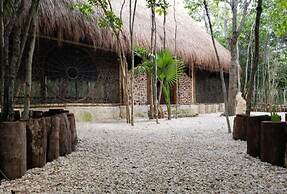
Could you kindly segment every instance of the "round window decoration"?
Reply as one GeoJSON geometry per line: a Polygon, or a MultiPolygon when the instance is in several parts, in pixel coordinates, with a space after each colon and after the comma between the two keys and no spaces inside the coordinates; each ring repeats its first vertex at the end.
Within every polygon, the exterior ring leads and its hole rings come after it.
{"type": "Polygon", "coordinates": [[[69,79],[77,79],[79,74],[79,72],[77,68],[75,67],[68,67],[66,71],[66,74],[69,79]]]}

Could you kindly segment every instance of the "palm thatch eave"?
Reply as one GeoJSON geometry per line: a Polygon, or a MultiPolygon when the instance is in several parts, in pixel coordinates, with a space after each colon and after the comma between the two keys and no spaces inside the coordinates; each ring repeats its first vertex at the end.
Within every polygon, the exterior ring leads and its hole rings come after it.
{"type": "MultiPolygon", "coordinates": [[[[102,16],[100,10],[95,9],[95,13],[91,17],[87,18],[78,11],[71,8],[73,4],[82,2],[85,0],[47,0],[41,2],[38,17],[39,32],[42,36],[55,37],[60,40],[67,40],[77,42],[85,42],[98,48],[102,48],[106,50],[116,51],[117,44],[115,39],[110,30],[98,27],[98,19],[102,16]]],[[[219,71],[220,68],[217,62],[210,35],[198,26],[189,16],[183,6],[179,3],[176,8],[177,29],[177,52],[174,51],[175,43],[174,35],[175,31],[175,24],[173,16],[173,10],[171,7],[168,11],[166,28],[167,36],[166,38],[167,48],[188,65],[200,69],[211,71],[219,71]]],[[[150,11],[146,6],[146,1],[139,0],[137,10],[135,21],[135,41],[137,45],[147,48],[150,48],[150,36],[151,32],[150,11]]],[[[115,12],[119,15],[123,4],[122,17],[124,25],[123,30],[125,37],[129,36],[128,24],[129,18],[128,1],[123,5],[124,0],[111,0],[115,12]]],[[[230,52],[218,43],[216,43],[218,50],[221,64],[225,72],[229,72],[230,58],[230,52]]],[[[163,20],[162,16],[157,16],[157,49],[160,50],[163,45],[163,20]]],[[[123,37],[122,42],[127,53],[130,47],[128,39],[123,37]]]]}

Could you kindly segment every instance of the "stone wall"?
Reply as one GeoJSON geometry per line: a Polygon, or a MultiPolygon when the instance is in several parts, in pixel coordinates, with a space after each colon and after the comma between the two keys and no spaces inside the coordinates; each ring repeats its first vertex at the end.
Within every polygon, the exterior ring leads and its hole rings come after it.
{"type": "MultiPolygon", "coordinates": [[[[146,105],[148,103],[147,94],[147,76],[145,75],[135,75],[134,80],[134,99],[135,105],[146,105]]],[[[130,72],[129,75],[130,77],[130,72]]]]}
{"type": "MultiPolygon", "coordinates": [[[[217,72],[210,72],[201,70],[197,70],[196,72],[195,91],[196,96],[195,98],[197,103],[221,103],[223,102],[223,98],[221,85],[220,74],[217,72]]],[[[226,88],[228,88],[228,75],[225,74],[225,78],[226,88]]]]}
{"type": "Polygon", "coordinates": [[[187,105],[192,104],[192,77],[188,75],[186,73],[180,78],[179,83],[179,104],[183,105],[187,105]]]}
{"type": "MultiPolygon", "coordinates": [[[[135,105],[144,105],[148,104],[148,98],[147,83],[148,85],[147,76],[145,75],[137,75],[135,76],[134,89],[134,95],[135,105]]],[[[179,104],[184,105],[188,105],[192,104],[192,78],[185,73],[180,79],[179,82],[179,104]]]]}

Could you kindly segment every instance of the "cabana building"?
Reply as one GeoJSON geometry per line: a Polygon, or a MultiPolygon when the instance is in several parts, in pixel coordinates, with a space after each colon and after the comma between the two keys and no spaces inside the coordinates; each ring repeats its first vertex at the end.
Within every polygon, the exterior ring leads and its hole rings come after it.
{"type": "MultiPolygon", "coordinates": [[[[124,117],[125,108],[122,103],[122,90],[120,82],[120,66],[116,51],[116,40],[109,29],[99,28],[98,23],[102,13],[98,10],[90,17],[85,17],[78,11],[72,8],[71,3],[78,3],[82,0],[50,0],[41,2],[37,20],[37,37],[33,63],[32,108],[37,109],[45,109],[53,107],[62,107],[73,110],[78,120],[100,120],[119,119],[124,117]]],[[[186,65],[186,71],[179,81],[178,96],[172,91],[172,102],[178,101],[179,107],[185,117],[198,113],[223,111],[223,99],[218,65],[210,36],[194,22],[180,3],[176,7],[176,24],[174,18],[174,13],[172,7],[168,10],[166,26],[166,48],[173,52],[176,57],[182,59],[186,65]]],[[[150,48],[151,24],[150,10],[146,6],[146,1],[138,1],[137,13],[135,20],[135,44],[146,48],[150,48]]],[[[148,107],[149,78],[145,75],[137,75],[135,79],[134,93],[135,97],[135,117],[147,117],[148,107]]],[[[128,1],[124,5],[122,0],[112,0],[114,11],[121,16],[124,23],[125,38],[121,39],[128,57],[129,49],[129,33],[128,26],[129,18],[128,1]]],[[[221,63],[228,79],[228,73],[230,61],[230,52],[216,42],[219,53],[221,63]]],[[[23,100],[24,94],[24,82],[25,68],[21,66],[22,70],[18,75],[19,81],[15,98],[20,105],[23,100]]],[[[163,16],[156,15],[157,29],[157,51],[163,47],[163,16]]],[[[140,59],[135,59],[138,64],[140,59]]]]}

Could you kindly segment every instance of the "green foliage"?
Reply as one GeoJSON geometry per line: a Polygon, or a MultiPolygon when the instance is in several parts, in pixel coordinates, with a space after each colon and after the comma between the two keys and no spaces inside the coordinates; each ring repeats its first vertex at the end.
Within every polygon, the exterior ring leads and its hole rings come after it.
{"type": "MultiPolygon", "coordinates": [[[[225,15],[227,16],[228,26],[231,26],[230,21],[231,15],[231,11],[229,10],[224,11],[224,1],[220,0],[208,0],[208,4],[211,17],[211,22],[213,27],[214,35],[214,36],[218,42],[219,41],[225,48],[228,48],[228,41],[225,36],[224,29],[224,20],[225,15]]],[[[204,26],[206,31],[209,32],[209,29],[202,0],[184,0],[185,4],[185,8],[187,9],[189,14],[194,20],[198,22],[204,26]]],[[[229,37],[231,33],[231,29],[227,29],[227,34],[229,37]]]]}
{"type": "Polygon", "coordinates": [[[147,2],[147,7],[150,8],[154,8],[156,13],[157,13],[161,16],[166,15],[167,13],[167,11],[170,6],[170,4],[165,0],[146,0],[147,2]]]}
{"type": "Polygon", "coordinates": [[[85,111],[81,116],[81,121],[88,122],[94,121],[93,120],[93,115],[89,112],[85,111]]]}
{"type": "Polygon", "coordinates": [[[73,9],[79,10],[82,14],[89,18],[94,12],[92,5],[88,3],[78,3],[74,4],[70,7],[73,9]]]}
{"type": "Polygon", "coordinates": [[[91,17],[92,14],[94,14],[94,7],[100,8],[103,12],[104,13],[102,17],[100,17],[98,22],[98,26],[102,28],[111,28],[114,32],[118,33],[122,28],[123,27],[123,23],[121,19],[115,14],[110,3],[110,0],[88,0],[86,1],[81,3],[77,3],[72,5],[73,8],[78,10],[84,15],[87,17],[91,17]]]}
{"type": "Polygon", "coordinates": [[[176,83],[179,78],[183,75],[185,68],[184,63],[180,60],[175,59],[170,51],[166,50],[163,50],[156,54],[156,62],[158,70],[157,69],[158,76],[157,76],[162,86],[162,90],[166,105],[170,112],[170,90],[176,83]]]}
{"type": "Polygon", "coordinates": [[[114,28],[118,30],[120,30],[122,28],[123,24],[122,20],[118,17],[117,17],[113,11],[108,10],[107,12],[106,10],[106,13],[105,17],[101,18],[99,21],[99,26],[103,28],[105,28],[109,27],[114,28]]]}
{"type": "Polygon", "coordinates": [[[271,116],[271,121],[276,122],[281,121],[281,116],[276,113],[278,112],[276,112],[274,107],[273,106],[271,113],[270,112],[271,116]]]}
{"type": "Polygon", "coordinates": [[[145,74],[145,73],[149,74],[153,71],[152,56],[149,50],[146,49],[142,47],[138,46],[136,46],[134,50],[136,56],[140,57],[142,59],[142,63],[134,69],[136,75],[137,74],[145,74]]]}
{"type": "Polygon", "coordinates": [[[166,50],[161,50],[156,56],[156,62],[158,69],[158,80],[161,81],[166,84],[170,87],[174,86],[179,78],[180,77],[183,75],[185,68],[183,61],[175,59],[170,51],[166,50]]]}
{"type": "Polygon", "coordinates": [[[287,1],[285,0],[274,0],[271,10],[269,6],[270,14],[270,18],[272,22],[273,23],[271,23],[274,29],[277,36],[286,36],[287,34],[287,1]]]}
{"type": "MultiPolygon", "coordinates": [[[[165,101],[168,107],[169,110],[170,108],[170,89],[175,85],[177,81],[183,74],[185,70],[184,62],[175,58],[174,57],[170,51],[166,50],[161,50],[163,51],[158,52],[155,57],[155,61],[157,66],[157,74],[158,80],[162,85],[162,90],[165,101]]],[[[152,57],[153,57],[147,49],[140,47],[136,46],[135,51],[136,55],[142,58],[142,64],[141,64],[135,68],[135,73],[149,73],[153,72],[154,68],[152,61],[152,57]]]]}

